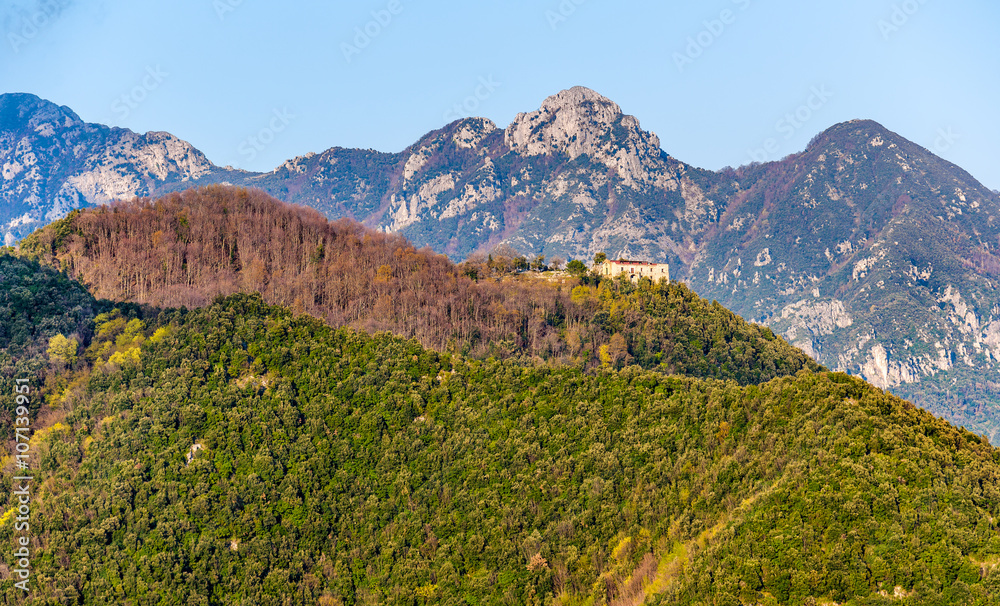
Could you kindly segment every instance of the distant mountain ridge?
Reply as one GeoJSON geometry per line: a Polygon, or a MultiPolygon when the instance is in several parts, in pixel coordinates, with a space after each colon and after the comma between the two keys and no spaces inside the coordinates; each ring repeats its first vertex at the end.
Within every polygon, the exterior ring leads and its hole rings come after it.
{"type": "Polygon", "coordinates": [[[828,367],[858,374],[881,387],[890,388],[954,422],[996,439],[1000,436],[1000,300],[995,293],[1000,270],[1000,197],[959,168],[872,121],[859,120],[838,124],[816,136],[806,150],[779,161],[714,172],[692,167],[661,150],[661,141],[609,99],[580,86],[548,97],[537,111],[519,114],[505,130],[483,118],[462,119],[432,132],[399,154],[338,148],[294,158],[267,174],[218,168],[188,144],[162,133],[141,134],[83,123],[71,111],[26,95],[0,97],[0,160],[4,175],[0,221],[9,242],[71,209],[131,195],[150,195],[218,182],[259,188],[285,201],[312,206],[330,217],[351,217],[380,230],[391,231],[457,259],[507,243],[523,253],[589,259],[597,252],[671,263],[676,277],[745,317],[770,326],[828,367]]]}
{"type": "Polygon", "coordinates": [[[485,250],[506,239],[519,248],[553,255],[587,246],[595,251],[628,246],[636,231],[630,225],[643,214],[639,198],[653,196],[675,207],[688,207],[687,198],[703,195],[699,182],[713,174],[686,166],[661,150],[659,140],[607,98],[580,86],[550,97],[538,111],[519,115],[505,131],[482,117],[459,120],[429,134],[399,154],[338,148],[293,158],[267,174],[217,167],[189,144],[162,133],[137,134],[127,130],[86,124],[70,111],[29,95],[1,95],[0,158],[6,167],[0,216],[8,242],[75,208],[140,195],[155,195],[197,184],[222,183],[258,187],[286,201],[313,206],[330,217],[348,216],[385,231],[396,231],[420,245],[426,244],[458,260],[477,250],[485,250]],[[13,179],[25,180],[24,168],[39,163],[49,168],[45,186],[26,187],[13,179]],[[580,218],[596,234],[588,240],[580,235],[577,223],[580,218]]]}
{"type": "Polygon", "coordinates": [[[71,110],[26,94],[0,94],[0,167],[2,174],[0,222],[5,243],[10,244],[34,229],[63,216],[72,209],[145,194],[156,190],[167,183],[182,182],[205,177],[216,169],[203,154],[188,143],[164,132],[151,132],[141,135],[128,130],[85,123],[71,110]]]}

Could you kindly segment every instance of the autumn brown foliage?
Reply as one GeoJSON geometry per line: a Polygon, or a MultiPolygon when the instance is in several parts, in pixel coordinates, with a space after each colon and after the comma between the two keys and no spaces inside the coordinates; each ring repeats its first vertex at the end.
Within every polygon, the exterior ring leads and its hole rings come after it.
{"type": "Polygon", "coordinates": [[[578,278],[543,279],[536,273],[518,274],[488,266],[457,265],[427,248],[419,250],[401,236],[375,232],[349,219],[330,222],[313,209],[285,204],[259,191],[220,186],[212,186],[168,195],[157,200],[140,199],[75,213],[24,240],[21,253],[62,268],[88,286],[96,297],[168,307],[202,307],[220,295],[260,292],[266,300],[327,320],[332,326],[349,326],[369,332],[386,331],[417,340],[429,348],[473,356],[551,360],[592,366],[598,364],[601,345],[611,344],[616,367],[633,360],[645,366],[663,365],[667,371],[756,382],[796,371],[811,362],[803,354],[725,311],[710,307],[680,285],[647,294],[642,300],[590,287],[575,290],[578,278]],[[650,325],[650,314],[665,321],[650,325]]]}
{"type": "Polygon", "coordinates": [[[569,322],[581,322],[587,310],[570,302],[569,294],[544,281],[476,281],[466,276],[447,258],[428,249],[417,250],[401,236],[376,233],[349,219],[330,222],[313,209],[284,204],[259,191],[216,186],[172,194],[156,200],[138,199],[80,213],[26,240],[21,249],[61,266],[89,286],[96,297],[174,307],[201,307],[216,297],[241,292],[259,292],[272,302],[289,305],[294,311],[324,318],[334,326],[347,325],[371,332],[387,330],[439,350],[458,349],[477,356],[494,352],[501,355],[523,350],[548,357],[564,349],[556,334],[558,328],[546,320],[560,306],[569,322]]]}

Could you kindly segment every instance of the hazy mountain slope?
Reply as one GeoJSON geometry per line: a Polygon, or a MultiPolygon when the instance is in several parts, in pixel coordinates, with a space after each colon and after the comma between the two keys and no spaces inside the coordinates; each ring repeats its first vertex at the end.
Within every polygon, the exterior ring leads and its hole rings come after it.
{"type": "Polygon", "coordinates": [[[197,149],[167,133],[152,132],[141,135],[128,130],[85,123],[71,110],[26,94],[0,94],[0,164],[3,180],[0,189],[0,229],[6,243],[10,244],[37,228],[63,216],[71,209],[154,192],[161,183],[175,181],[183,182],[208,175],[217,169],[197,149]]]}
{"type": "Polygon", "coordinates": [[[403,337],[416,337],[427,347],[481,357],[517,358],[530,363],[561,361],[579,366],[622,365],[629,361],[668,372],[756,383],[819,366],[767,329],[752,325],[719,306],[700,299],[682,285],[604,281],[601,285],[579,286],[576,278],[549,280],[530,274],[479,275],[479,268],[454,266],[445,256],[415,248],[400,236],[376,233],[346,219],[331,224],[314,210],[284,204],[258,191],[216,186],[150,200],[140,200],[76,212],[23,240],[20,252],[77,276],[97,297],[160,306],[202,306],[219,296],[240,292],[260,292],[269,300],[323,318],[335,326],[348,325],[370,331],[389,330],[403,337]],[[608,361],[601,361],[602,348],[607,349],[608,361]]]}
{"type": "Polygon", "coordinates": [[[715,231],[688,269],[685,279],[702,296],[716,298],[745,317],[766,323],[826,365],[860,374],[877,386],[893,388],[930,379],[931,384],[969,390],[971,398],[964,402],[921,398],[921,403],[954,421],[995,437],[1000,429],[995,398],[986,383],[1000,384],[1000,295],[996,294],[1000,272],[1000,199],[965,172],[871,121],[855,121],[835,126],[817,137],[806,151],[777,163],[743,169],[732,177],[741,184],[715,231]],[[970,381],[980,383],[978,394],[970,381]]]}
{"type": "MultiPolygon", "coordinates": [[[[32,502],[33,600],[81,603],[321,604],[510,603],[662,603],[883,604],[902,594],[906,604],[989,604],[997,598],[1000,500],[1000,456],[988,444],[854,378],[805,372],[751,388],[630,370],[590,376],[568,368],[527,369],[508,362],[476,362],[432,352],[384,334],[374,337],[329,328],[242,294],[188,314],[172,313],[127,324],[111,314],[97,321],[93,369],[57,400],[66,417],[35,440],[39,459],[32,502]]],[[[0,602],[20,604],[6,579],[0,602]]],[[[2,524],[0,541],[13,542],[12,525],[2,524]]],[[[10,511],[16,496],[2,493],[3,511],[10,511]]]]}

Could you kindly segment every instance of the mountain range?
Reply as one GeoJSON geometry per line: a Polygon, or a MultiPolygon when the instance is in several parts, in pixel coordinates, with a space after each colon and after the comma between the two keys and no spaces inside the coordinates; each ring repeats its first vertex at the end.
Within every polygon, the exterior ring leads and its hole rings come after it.
{"type": "Polygon", "coordinates": [[[851,372],[995,441],[1000,435],[1000,303],[994,280],[1000,279],[1000,197],[958,167],[870,120],[841,123],[817,135],[804,151],[775,162],[714,171],[693,167],[664,152],[659,139],[609,99],[579,86],[549,97],[537,111],[520,114],[504,129],[483,118],[462,119],[430,133],[398,154],[339,148],[293,158],[267,174],[217,167],[193,146],[166,133],[138,133],[84,122],[68,109],[25,94],[0,96],[1,227],[8,245],[74,208],[135,196],[150,196],[216,182],[259,188],[283,200],[316,208],[330,218],[348,217],[383,231],[395,232],[457,260],[507,244],[521,253],[589,259],[596,253],[671,263],[672,274],[705,298],[713,298],[744,317],[769,326],[829,368],[851,372]]]}

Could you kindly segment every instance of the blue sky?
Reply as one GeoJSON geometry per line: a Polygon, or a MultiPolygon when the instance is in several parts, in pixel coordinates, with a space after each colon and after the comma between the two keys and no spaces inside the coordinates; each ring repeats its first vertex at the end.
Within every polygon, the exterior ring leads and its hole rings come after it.
{"type": "Polygon", "coordinates": [[[801,150],[814,135],[837,122],[868,117],[961,166],[991,188],[1000,188],[1000,43],[996,34],[1000,4],[992,0],[845,0],[822,2],[778,0],[643,1],[571,0],[438,1],[378,0],[346,2],[235,0],[0,0],[0,92],[30,92],[75,110],[83,119],[142,131],[163,129],[191,142],[217,164],[267,171],[291,157],[336,146],[398,151],[457,116],[479,114],[505,127],[518,112],[535,110],[545,97],[574,85],[585,85],[607,96],[659,136],[666,151],[684,162],[711,169],[780,157],[801,150]]]}

